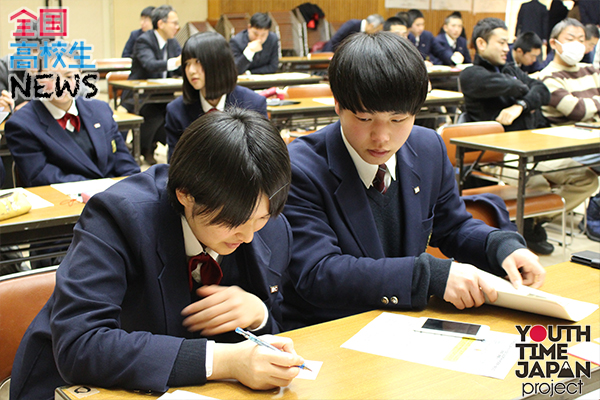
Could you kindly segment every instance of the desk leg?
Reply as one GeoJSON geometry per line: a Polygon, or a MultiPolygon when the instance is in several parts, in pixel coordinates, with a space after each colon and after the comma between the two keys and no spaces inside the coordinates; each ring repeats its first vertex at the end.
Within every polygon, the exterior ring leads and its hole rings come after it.
{"type": "Polygon", "coordinates": [[[142,164],[141,158],[140,135],[141,135],[140,130],[140,125],[138,125],[132,129],[132,133],[133,137],[132,144],[133,155],[135,160],[138,165],[142,164]]]}
{"type": "Polygon", "coordinates": [[[140,111],[141,107],[139,103],[139,92],[138,90],[134,90],[133,96],[134,100],[134,114],[139,115],[140,115],[140,111]]]}
{"type": "Polygon", "coordinates": [[[456,147],[456,167],[458,171],[458,173],[456,176],[459,194],[462,195],[463,185],[464,164],[463,159],[464,161],[464,150],[465,149],[458,145],[456,147]]]}
{"type": "Polygon", "coordinates": [[[518,232],[523,235],[524,229],[524,209],[525,189],[527,177],[526,175],[527,157],[519,157],[518,168],[518,181],[517,204],[516,223],[518,232]]]}

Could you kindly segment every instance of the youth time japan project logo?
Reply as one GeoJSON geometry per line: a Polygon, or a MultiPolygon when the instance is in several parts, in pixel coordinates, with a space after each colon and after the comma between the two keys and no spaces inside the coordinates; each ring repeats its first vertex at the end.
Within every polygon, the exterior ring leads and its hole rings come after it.
{"type": "Polygon", "coordinates": [[[58,39],[67,38],[68,18],[68,8],[39,8],[37,15],[26,8],[21,8],[8,16],[9,23],[15,24],[15,29],[12,33],[16,43],[9,43],[9,47],[14,51],[9,57],[9,85],[11,96],[14,100],[19,92],[22,97],[30,100],[36,98],[49,98],[54,94],[60,98],[66,90],[71,97],[77,96],[82,86],[85,85],[85,98],[89,99],[97,94],[98,90],[95,84],[99,75],[95,72],[82,73],[83,70],[96,70],[96,65],[90,61],[91,57],[92,45],[86,46],[83,40],[77,41],[70,44],[58,39]],[[71,69],[75,72],[73,80],[63,79],[56,69],[66,70],[71,69]],[[54,91],[48,91],[46,85],[42,82],[50,79],[54,81],[54,91]]]}
{"type": "Polygon", "coordinates": [[[550,396],[568,394],[572,395],[576,394],[581,395],[584,383],[582,377],[591,378],[592,363],[588,361],[577,361],[569,363],[567,353],[569,343],[586,342],[591,342],[591,331],[590,326],[551,326],[545,327],[540,325],[515,326],[520,335],[520,343],[515,344],[519,351],[519,359],[515,373],[517,377],[522,379],[535,378],[550,379],[550,382],[522,382],[522,396],[534,394],[550,396]],[[547,339],[552,343],[547,347],[543,343],[547,339]],[[533,342],[527,343],[527,333],[533,342]],[[570,380],[561,382],[564,378],[570,380]]]}

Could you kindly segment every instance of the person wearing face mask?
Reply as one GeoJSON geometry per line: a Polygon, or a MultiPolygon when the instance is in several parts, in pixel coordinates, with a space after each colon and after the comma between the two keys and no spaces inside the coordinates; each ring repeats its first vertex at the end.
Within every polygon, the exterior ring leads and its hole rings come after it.
{"type": "Polygon", "coordinates": [[[230,44],[234,57],[238,74],[242,74],[247,71],[256,74],[268,74],[276,72],[279,64],[279,48],[278,44],[279,40],[276,34],[270,31],[272,22],[267,13],[256,13],[251,17],[249,27],[230,39],[230,44]]]}
{"type": "MultiPolygon", "coordinates": [[[[551,32],[550,45],[555,51],[556,56],[552,62],[540,72],[538,77],[551,93],[551,102],[542,108],[542,112],[553,125],[571,124],[575,122],[600,122],[600,71],[589,64],[580,63],[585,53],[585,32],[583,24],[574,19],[565,19],[556,25],[551,32]]],[[[585,233],[591,240],[600,241],[600,195],[591,198],[587,211],[587,222],[585,233]]],[[[576,162],[586,165],[600,162],[600,156],[598,154],[574,158],[576,162]]],[[[596,167],[596,172],[600,174],[600,168],[596,167]]]]}

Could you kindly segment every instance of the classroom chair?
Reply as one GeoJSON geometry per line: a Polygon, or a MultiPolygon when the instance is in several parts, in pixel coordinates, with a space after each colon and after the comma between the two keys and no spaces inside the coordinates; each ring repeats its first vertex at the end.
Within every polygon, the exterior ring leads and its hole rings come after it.
{"type": "MultiPolygon", "coordinates": [[[[524,218],[530,218],[540,216],[560,213],[562,218],[561,226],[563,254],[566,254],[566,212],[564,200],[561,196],[554,193],[530,190],[525,191],[524,218]]],[[[441,128],[440,133],[446,145],[448,156],[453,166],[456,167],[456,146],[450,143],[451,138],[498,133],[504,133],[504,127],[496,121],[487,121],[485,122],[473,122],[461,124],[447,125],[441,128]]],[[[503,199],[508,209],[511,220],[516,220],[516,210],[517,186],[505,185],[500,181],[496,179],[499,184],[463,190],[462,195],[470,195],[486,193],[496,194],[503,199]]],[[[504,157],[502,153],[494,152],[469,152],[464,155],[464,165],[469,166],[476,162],[487,163],[502,162],[504,157]]],[[[490,179],[491,175],[478,171],[472,171],[479,177],[486,177],[490,179]]]]}
{"type": "Polygon", "coordinates": [[[13,361],[22,338],[29,325],[45,304],[54,290],[56,269],[58,265],[34,270],[16,273],[0,277],[0,400],[8,400],[8,394],[13,361]]]}

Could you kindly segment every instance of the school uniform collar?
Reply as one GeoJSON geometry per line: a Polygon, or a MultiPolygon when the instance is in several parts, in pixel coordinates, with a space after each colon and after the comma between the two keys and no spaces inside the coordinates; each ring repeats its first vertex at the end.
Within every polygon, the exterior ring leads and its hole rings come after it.
{"type": "Polygon", "coordinates": [[[61,119],[67,113],[77,116],[79,113],[77,108],[75,99],[73,99],[72,103],[69,109],[65,111],[52,104],[49,100],[44,99],[41,102],[46,108],[55,120],[61,119]]]}
{"type": "MultiPolygon", "coordinates": [[[[340,131],[343,142],[350,155],[358,173],[360,178],[367,189],[371,186],[378,169],[378,165],[373,165],[365,162],[347,140],[343,132],[343,129],[340,123],[340,131]]],[[[396,153],[385,164],[392,180],[396,180],[396,153]]]]}
{"type": "Polygon", "coordinates": [[[453,39],[446,33],[445,32],[445,36],[447,41],[451,48],[455,48],[457,41],[453,39]]]}
{"type": "Polygon", "coordinates": [[[360,31],[361,32],[365,32],[367,23],[366,19],[362,19],[364,20],[361,20],[360,31]]]}
{"type": "Polygon", "coordinates": [[[153,30],[155,36],[158,42],[159,48],[162,50],[166,44],[168,42],[156,31],[158,30],[153,30]]]}
{"type": "Polygon", "coordinates": [[[221,256],[213,250],[209,248],[202,245],[195,236],[191,229],[188,222],[182,214],[181,220],[186,256],[189,258],[197,255],[201,253],[205,252],[218,262],[221,261],[217,258],[221,256]]]}
{"type": "Polygon", "coordinates": [[[204,113],[208,113],[211,109],[215,108],[219,111],[224,111],[225,107],[226,99],[226,95],[222,95],[219,101],[216,106],[213,107],[204,97],[200,91],[199,90],[199,94],[201,106],[204,113]]]}

